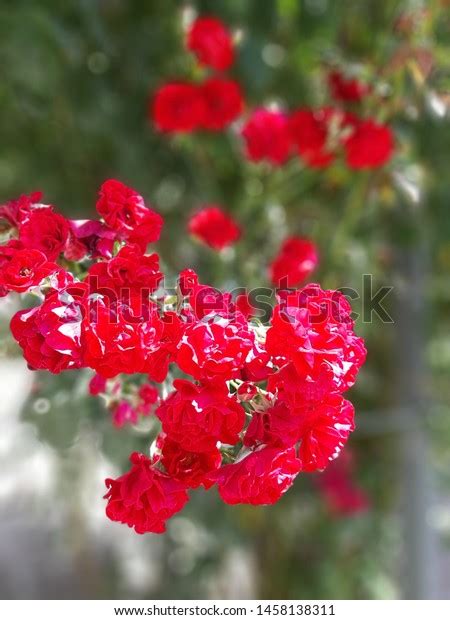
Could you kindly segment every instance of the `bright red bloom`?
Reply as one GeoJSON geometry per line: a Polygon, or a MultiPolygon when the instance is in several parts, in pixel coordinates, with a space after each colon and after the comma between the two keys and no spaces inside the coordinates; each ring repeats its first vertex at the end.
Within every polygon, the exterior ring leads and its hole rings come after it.
{"type": "Polygon", "coordinates": [[[266,160],[276,165],[281,165],[285,163],[291,153],[292,142],[288,124],[288,118],[283,112],[273,111],[262,108],[258,108],[252,112],[251,116],[244,125],[241,132],[246,144],[246,155],[249,160],[256,162],[266,160]]]}
{"type": "Polygon", "coordinates": [[[30,212],[40,201],[42,197],[42,193],[37,191],[27,195],[23,195],[16,199],[11,200],[0,206],[0,232],[12,228],[18,228],[22,222],[26,219],[30,212]]]}
{"type": "Polygon", "coordinates": [[[41,251],[25,248],[21,248],[20,242],[14,240],[9,242],[6,246],[0,246],[0,291],[6,292],[13,291],[20,293],[24,293],[32,287],[37,286],[47,277],[51,274],[60,269],[56,264],[48,262],[46,257],[41,251]]]}
{"type": "Polygon", "coordinates": [[[273,406],[263,413],[255,414],[249,426],[243,444],[253,447],[260,444],[282,447],[290,447],[300,442],[299,453],[303,471],[312,471],[324,469],[334,459],[338,456],[354,427],[354,409],[351,403],[343,398],[340,394],[329,394],[320,401],[312,402],[306,402],[294,409],[283,400],[277,401],[273,406]]]}
{"type": "Polygon", "coordinates": [[[338,101],[351,102],[360,102],[370,91],[369,86],[355,78],[347,77],[339,71],[335,70],[329,73],[328,78],[328,84],[333,98],[338,101]]]}
{"type": "Polygon", "coordinates": [[[254,344],[254,333],[249,329],[247,321],[240,315],[236,315],[235,319],[231,320],[226,318],[213,318],[209,321],[201,321],[188,325],[179,346],[176,361],[179,367],[188,374],[199,380],[220,377],[224,380],[240,377],[242,367],[248,355],[252,351],[254,344]]]}
{"type": "Polygon", "coordinates": [[[305,418],[299,450],[299,457],[302,463],[302,469],[308,472],[325,469],[329,463],[338,457],[350,434],[354,429],[354,406],[338,394],[332,394],[315,407],[311,405],[305,408],[305,418]]]}
{"type": "Polygon", "coordinates": [[[314,243],[310,240],[297,237],[289,237],[284,242],[278,254],[269,267],[269,275],[271,283],[275,286],[281,288],[292,288],[301,284],[317,267],[319,259],[317,249],[314,243]]]}
{"type": "Polygon", "coordinates": [[[237,82],[229,79],[215,78],[209,78],[200,87],[205,108],[202,123],[202,127],[211,131],[221,131],[236,119],[242,112],[244,104],[241,90],[237,82]]]}
{"type": "Polygon", "coordinates": [[[176,513],[182,509],[189,499],[184,486],[161,472],[153,466],[149,458],[136,452],[130,455],[131,469],[116,480],[110,479],[105,480],[108,491],[105,497],[108,501],[106,513],[111,520],[120,522],[134,528],[137,533],[142,534],[148,532],[161,533],[165,532],[165,522],[176,513]]]}
{"type": "Polygon", "coordinates": [[[163,324],[158,315],[156,304],[148,301],[143,301],[140,295],[126,299],[117,299],[108,295],[95,295],[89,304],[89,319],[83,323],[83,333],[85,341],[84,354],[84,363],[106,378],[111,378],[120,373],[132,374],[141,372],[145,372],[147,362],[153,353],[157,352],[160,346],[160,339],[163,332],[163,324]]]}
{"type": "Polygon", "coordinates": [[[366,169],[379,167],[387,163],[390,159],[394,151],[394,138],[391,129],[387,126],[379,124],[369,118],[368,120],[355,123],[354,130],[348,139],[344,143],[347,164],[354,169],[366,169]]]}
{"type": "Polygon", "coordinates": [[[88,281],[91,293],[103,288],[109,288],[118,292],[120,296],[128,294],[132,291],[141,292],[147,296],[156,290],[163,276],[159,269],[159,254],[144,255],[138,245],[126,245],[120,249],[116,256],[107,261],[95,262],[89,269],[88,281]]]}
{"type": "Polygon", "coordinates": [[[145,252],[147,244],[158,241],[163,223],[162,217],[154,211],[146,207],[143,197],[133,189],[116,180],[112,179],[104,182],[100,189],[99,198],[96,204],[96,209],[110,228],[117,232],[120,238],[136,244],[145,252]]]}
{"type": "Polygon", "coordinates": [[[166,84],[159,88],[153,99],[150,112],[154,123],[159,130],[165,132],[190,132],[198,129],[202,126],[205,114],[205,104],[201,89],[197,85],[183,82],[173,82],[166,84]]]}
{"type": "Polygon", "coordinates": [[[19,311],[12,318],[10,328],[14,337],[22,348],[24,357],[32,370],[47,370],[53,373],[58,373],[64,370],[80,368],[84,366],[82,355],[85,348],[83,340],[82,327],[84,316],[84,298],[86,294],[86,286],[82,283],[71,285],[64,289],[48,294],[41,305],[32,309],[19,311]]]}
{"type": "Polygon", "coordinates": [[[335,156],[333,151],[329,149],[328,141],[329,133],[329,122],[332,111],[326,108],[316,110],[300,109],[293,113],[289,122],[289,128],[292,139],[300,155],[308,166],[320,168],[328,166],[333,161],[335,156]]]}
{"type": "Polygon", "coordinates": [[[268,353],[277,358],[276,363],[281,366],[288,362],[292,362],[299,376],[309,381],[322,381],[324,385],[328,385],[328,390],[343,392],[354,384],[358,372],[365,360],[366,352],[363,339],[355,335],[353,329],[354,323],[351,317],[351,307],[347,299],[338,291],[325,291],[315,284],[311,284],[303,289],[287,296],[275,307],[271,323],[272,327],[267,331],[266,348],[268,353]]]}
{"type": "Polygon", "coordinates": [[[49,261],[55,261],[64,250],[69,236],[70,229],[68,221],[61,215],[55,212],[52,207],[43,205],[44,206],[35,206],[29,213],[19,227],[19,238],[24,247],[42,252],[46,256],[49,261]]]}
{"type": "Polygon", "coordinates": [[[233,464],[226,465],[210,475],[211,479],[217,482],[219,493],[224,502],[228,504],[238,504],[242,503],[256,505],[276,503],[281,497],[292,485],[301,468],[300,460],[296,457],[294,447],[283,451],[277,448],[265,447],[249,454],[249,455],[233,464]]]}
{"type": "Polygon", "coordinates": [[[188,230],[193,235],[215,250],[219,251],[224,248],[234,244],[241,236],[241,229],[235,220],[216,205],[207,205],[191,217],[188,224],[188,230]]]}
{"type": "Polygon", "coordinates": [[[174,380],[174,390],[161,404],[155,413],[161,421],[163,430],[171,440],[175,441],[185,450],[193,452],[209,452],[214,449],[219,441],[226,444],[235,444],[239,439],[239,434],[243,428],[245,420],[245,412],[241,406],[234,397],[229,396],[227,386],[221,383],[207,384],[199,386],[184,380],[174,380]]]}
{"type": "Polygon", "coordinates": [[[233,63],[234,59],[234,53],[232,36],[223,23],[219,19],[212,17],[199,17],[194,21],[189,30],[187,38],[187,48],[195,54],[200,64],[211,67],[219,71],[227,70],[233,63]]]}
{"type": "Polygon", "coordinates": [[[207,489],[211,487],[213,483],[207,475],[220,467],[222,459],[222,455],[218,449],[214,447],[210,451],[196,452],[188,451],[182,448],[178,443],[163,435],[159,436],[158,441],[161,451],[161,462],[167,474],[177,481],[182,483],[189,488],[196,488],[202,485],[207,489]]]}

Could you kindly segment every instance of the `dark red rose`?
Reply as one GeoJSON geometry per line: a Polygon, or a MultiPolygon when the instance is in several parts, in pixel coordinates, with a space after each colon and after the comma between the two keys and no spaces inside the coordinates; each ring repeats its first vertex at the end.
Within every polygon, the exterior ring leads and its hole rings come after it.
{"type": "Polygon", "coordinates": [[[55,212],[51,206],[35,206],[20,225],[19,230],[19,238],[24,247],[40,251],[46,256],[49,261],[55,261],[64,250],[69,237],[70,227],[68,221],[61,215],[55,212]]]}
{"type": "Polygon", "coordinates": [[[180,511],[189,500],[184,486],[155,468],[149,458],[136,452],[130,455],[131,468],[128,472],[115,480],[110,478],[105,481],[108,491],[104,498],[108,500],[106,514],[109,519],[123,523],[134,528],[137,533],[142,534],[149,532],[160,533],[165,532],[165,522],[176,513],[180,511]]]}
{"type": "Polygon", "coordinates": [[[212,17],[199,17],[192,23],[187,36],[187,48],[195,54],[200,64],[211,67],[219,71],[227,70],[233,63],[234,59],[233,41],[230,33],[223,23],[219,19],[212,17]]]}
{"type": "Polygon", "coordinates": [[[329,73],[328,78],[328,84],[333,98],[338,101],[351,102],[360,102],[370,91],[370,87],[366,84],[353,77],[347,77],[339,71],[335,70],[329,73]]]}
{"type": "Polygon", "coordinates": [[[119,237],[137,245],[144,251],[147,245],[158,240],[160,235],[163,222],[162,217],[154,211],[146,207],[143,198],[133,189],[116,180],[112,179],[103,183],[100,189],[99,198],[96,204],[97,211],[109,227],[118,233],[119,237]]]}

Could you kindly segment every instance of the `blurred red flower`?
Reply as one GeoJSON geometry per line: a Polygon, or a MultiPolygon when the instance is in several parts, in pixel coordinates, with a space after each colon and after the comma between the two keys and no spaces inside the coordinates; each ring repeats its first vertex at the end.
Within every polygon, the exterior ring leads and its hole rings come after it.
{"type": "Polygon", "coordinates": [[[195,54],[200,64],[211,67],[219,71],[227,70],[234,63],[234,53],[232,36],[221,20],[214,17],[198,17],[192,24],[188,32],[187,39],[187,48],[195,54]]]}
{"type": "Polygon", "coordinates": [[[171,82],[162,86],[158,89],[151,102],[149,112],[154,123],[159,130],[165,132],[191,132],[198,129],[202,126],[205,115],[205,108],[204,99],[200,89],[197,85],[184,82],[171,82]]]}
{"type": "Polygon", "coordinates": [[[362,82],[355,78],[345,76],[342,72],[335,70],[329,73],[328,78],[328,84],[333,98],[338,101],[351,102],[360,102],[370,91],[370,87],[362,82]]]}
{"type": "Polygon", "coordinates": [[[246,151],[246,155],[249,160],[256,162],[266,160],[276,165],[280,165],[286,162],[291,152],[292,141],[288,127],[288,117],[282,112],[273,111],[263,108],[257,108],[252,113],[250,117],[243,126],[241,133],[245,141],[246,151]]]}
{"type": "Polygon", "coordinates": [[[317,248],[311,240],[293,236],[288,238],[284,241],[278,254],[269,266],[269,275],[271,283],[275,286],[281,288],[288,288],[295,287],[302,283],[317,267],[319,261],[317,248]]]}
{"type": "Polygon", "coordinates": [[[234,244],[241,237],[241,230],[239,226],[233,218],[216,205],[206,205],[198,212],[191,217],[188,224],[188,230],[193,235],[215,250],[219,251],[226,247],[234,244]]]}
{"type": "Polygon", "coordinates": [[[244,105],[243,97],[239,86],[237,82],[233,80],[214,77],[206,80],[200,87],[201,94],[204,104],[204,114],[202,122],[202,127],[211,131],[221,131],[238,117],[242,112],[244,105]]]}

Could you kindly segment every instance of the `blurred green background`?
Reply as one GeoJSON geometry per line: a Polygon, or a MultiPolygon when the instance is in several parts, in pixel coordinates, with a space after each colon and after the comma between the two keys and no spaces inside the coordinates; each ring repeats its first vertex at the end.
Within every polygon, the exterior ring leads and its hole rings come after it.
{"type": "Polygon", "coordinates": [[[173,278],[181,268],[195,267],[203,280],[221,288],[267,286],[266,267],[288,232],[311,236],[319,246],[322,264],[313,279],[329,287],[350,286],[363,295],[363,274],[373,274],[373,286],[394,286],[385,303],[395,322],[357,321],[357,331],[367,339],[368,360],[350,397],[357,407],[357,430],[350,440],[355,481],[368,495],[371,508],[355,515],[334,515],[319,491],[314,475],[300,477],[291,491],[274,508],[229,507],[220,502],[215,492],[194,492],[186,510],[171,521],[167,535],[141,537],[103,517],[103,478],[124,470],[130,450],[147,448],[147,425],[116,431],[100,401],[86,397],[87,374],[55,376],[27,372],[8,334],[8,321],[18,302],[12,298],[2,302],[0,456],[0,595],[6,598],[412,598],[449,597],[450,539],[450,337],[449,333],[450,201],[450,7],[446,1],[340,0],[220,0],[198,2],[102,0],[0,0],[0,201],[40,188],[46,200],[71,217],[93,217],[97,189],[105,178],[115,177],[138,189],[166,218],[159,249],[166,274],[173,278]],[[338,163],[321,172],[304,169],[296,158],[281,170],[245,162],[235,129],[222,134],[167,138],[156,133],[147,119],[149,96],[161,83],[176,78],[197,79],[199,70],[183,45],[183,15],[192,10],[217,15],[241,34],[237,61],[231,73],[243,87],[248,107],[276,103],[291,108],[329,103],[326,75],[332,65],[354,71],[376,87],[362,111],[392,125],[396,135],[397,149],[390,166],[372,173],[351,171],[338,163]],[[245,235],[235,248],[219,255],[195,243],[186,233],[186,219],[202,202],[221,203],[244,227],[245,235]]]}

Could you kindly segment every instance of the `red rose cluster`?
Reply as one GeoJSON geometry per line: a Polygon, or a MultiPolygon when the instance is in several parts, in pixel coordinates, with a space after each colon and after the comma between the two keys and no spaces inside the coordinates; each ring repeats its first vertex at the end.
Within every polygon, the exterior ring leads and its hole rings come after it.
{"type": "Polygon", "coordinates": [[[241,131],[241,135],[244,141],[246,158],[254,162],[266,161],[274,165],[283,165],[295,152],[307,166],[315,168],[328,167],[341,152],[347,165],[352,169],[368,169],[380,167],[390,160],[394,149],[394,138],[390,128],[370,118],[364,119],[351,112],[347,111],[343,105],[361,103],[371,91],[370,87],[352,77],[347,77],[337,69],[328,74],[328,83],[332,97],[339,103],[339,107],[325,107],[316,109],[300,108],[289,113],[281,111],[262,108],[255,109],[245,123],[241,131]]]}
{"type": "MultiPolygon", "coordinates": [[[[214,75],[203,80],[200,84],[187,81],[176,81],[167,83],[158,89],[151,101],[149,112],[152,121],[160,131],[171,133],[183,133],[201,130],[216,132],[224,129],[242,113],[244,102],[239,84],[233,79],[214,75]]],[[[199,17],[192,24],[187,34],[187,48],[195,55],[199,65],[221,72],[230,68],[234,61],[234,50],[232,37],[223,23],[214,17],[199,17]]]]}
{"type": "MultiPolygon", "coordinates": [[[[236,299],[200,282],[195,272],[188,269],[179,274],[177,292],[164,292],[158,254],[147,252],[147,245],[158,239],[162,223],[161,217],[146,206],[140,194],[116,180],[103,183],[96,207],[101,219],[81,223],[68,220],[34,194],[1,206],[0,212],[10,239],[1,249],[1,292],[36,293],[40,305],[15,313],[10,327],[31,369],[44,369],[54,373],[87,367],[96,371],[89,387],[90,393],[103,395],[112,413],[114,424],[119,427],[150,415],[161,427],[147,454],[131,454],[131,469],[121,477],[107,480],[107,516],[135,528],[136,532],[164,532],[166,520],[185,506],[190,488],[217,486],[224,503],[271,504],[279,500],[299,473],[323,470],[340,452],[354,427],[353,406],[342,395],[353,385],[366,353],[362,339],[354,334],[349,302],[339,292],[322,290],[316,283],[299,290],[281,290],[269,326],[248,318],[253,310],[246,294],[236,299]],[[162,400],[154,384],[166,382],[170,365],[176,366],[187,378],[174,380],[171,392],[162,400]],[[136,372],[144,379],[136,386],[136,372]]],[[[307,264],[292,267],[286,287],[311,268],[307,264]]],[[[298,242],[292,238],[282,250],[288,263],[298,242]]],[[[219,225],[213,243],[223,245],[219,225]]]]}
{"type": "Polygon", "coordinates": [[[274,165],[283,165],[295,152],[307,166],[314,168],[323,168],[329,166],[342,151],[346,164],[352,169],[368,169],[380,167],[389,161],[394,151],[394,141],[391,129],[387,126],[376,122],[372,119],[362,119],[354,114],[338,108],[325,107],[317,109],[301,108],[289,114],[283,112],[260,108],[253,112],[242,128],[241,134],[244,140],[246,157],[253,162],[267,161],[274,165]]]}

